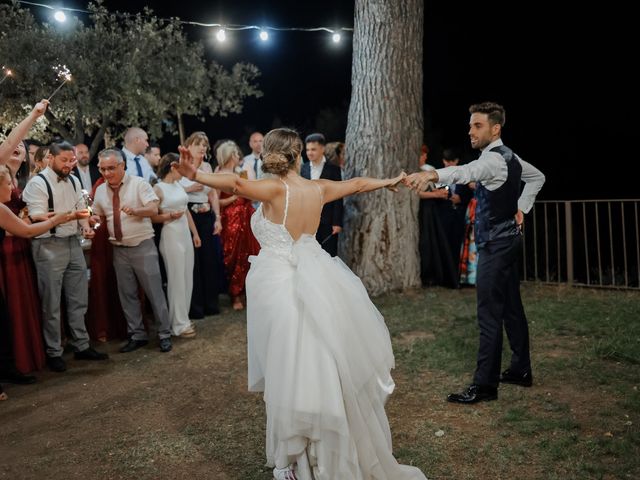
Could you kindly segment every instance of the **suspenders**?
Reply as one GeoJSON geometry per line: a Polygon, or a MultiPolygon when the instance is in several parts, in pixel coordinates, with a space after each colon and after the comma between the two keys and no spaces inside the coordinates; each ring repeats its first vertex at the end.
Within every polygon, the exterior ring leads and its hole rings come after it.
{"type": "MultiPolygon", "coordinates": [[[[44,181],[47,189],[48,195],[48,212],[54,212],[53,194],[50,183],[42,173],[38,173],[37,176],[41,177],[44,181]]],[[[77,190],[73,176],[70,175],[69,178],[73,187],[75,193],[77,190]]],[[[55,227],[50,230],[51,235],[55,235],[56,227],[55,227]]]]}

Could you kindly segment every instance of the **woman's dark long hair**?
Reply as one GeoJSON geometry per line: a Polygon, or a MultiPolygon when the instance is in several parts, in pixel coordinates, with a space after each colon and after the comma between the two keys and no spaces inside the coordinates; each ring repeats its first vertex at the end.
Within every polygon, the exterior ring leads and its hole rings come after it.
{"type": "Polygon", "coordinates": [[[18,186],[20,190],[23,190],[29,180],[30,174],[30,158],[29,153],[28,146],[23,140],[23,144],[25,148],[25,156],[24,160],[14,175],[18,186]]]}

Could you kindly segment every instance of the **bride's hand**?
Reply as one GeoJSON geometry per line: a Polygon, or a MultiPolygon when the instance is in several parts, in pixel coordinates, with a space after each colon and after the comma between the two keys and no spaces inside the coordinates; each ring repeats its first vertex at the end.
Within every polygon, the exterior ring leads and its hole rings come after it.
{"type": "Polygon", "coordinates": [[[394,192],[398,192],[398,185],[406,178],[407,174],[403,171],[401,174],[394,178],[389,180],[390,183],[386,186],[386,188],[394,192]]]}
{"type": "Polygon", "coordinates": [[[176,170],[183,176],[191,180],[195,179],[197,169],[195,167],[193,158],[188,148],[184,147],[180,145],[178,148],[180,155],[179,162],[172,162],[171,166],[176,170]]]}

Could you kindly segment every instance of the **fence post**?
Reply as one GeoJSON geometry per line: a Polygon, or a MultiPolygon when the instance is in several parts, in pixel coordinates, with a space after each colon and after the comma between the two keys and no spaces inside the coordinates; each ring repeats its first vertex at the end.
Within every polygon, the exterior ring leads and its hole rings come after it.
{"type": "Polygon", "coordinates": [[[572,286],[574,282],[574,273],[573,266],[574,268],[573,250],[572,227],[572,215],[571,202],[565,200],[565,227],[566,249],[567,255],[566,259],[567,265],[567,282],[569,286],[572,286]]]}

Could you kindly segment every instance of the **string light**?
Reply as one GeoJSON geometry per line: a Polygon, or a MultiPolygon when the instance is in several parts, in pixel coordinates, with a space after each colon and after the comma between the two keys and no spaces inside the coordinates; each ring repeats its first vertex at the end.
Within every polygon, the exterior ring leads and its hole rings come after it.
{"type": "Polygon", "coordinates": [[[55,20],[61,23],[65,22],[66,20],[66,14],[61,10],[56,10],[53,16],[55,20]]]}
{"type": "MultiPolygon", "coordinates": [[[[169,19],[157,17],[161,20],[166,21],[176,21],[181,24],[211,28],[220,27],[216,34],[216,38],[221,42],[226,41],[226,31],[234,31],[255,30],[259,31],[259,39],[266,42],[269,38],[269,31],[285,32],[290,31],[313,32],[319,32],[323,31],[332,34],[332,41],[338,44],[341,40],[340,32],[348,32],[354,29],[350,27],[343,27],[338,29],[325,27],[314,27],[310,28],[296,27],[275,27],[251,25],[241,25],[237,24],[229,25],[225,25],[218,23],[207,23],[177,19],[169,19]]],[[[54,18],[60,22],[64,22],[66,19],[64,12],[74,12],[88,14],[93,13],[87,10],[64,7],[55,7],[39,3],[22,0],[17,0],[19,4],[27,5],[45,8],[55,11],[54,18]]]]}

